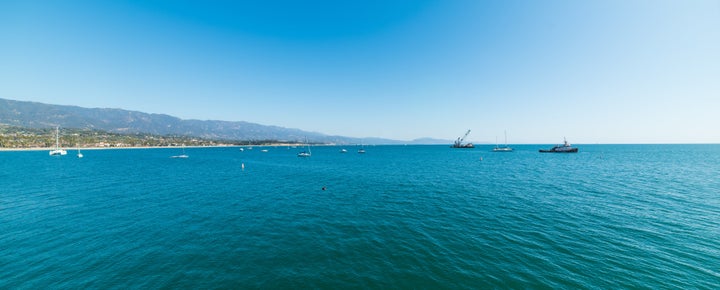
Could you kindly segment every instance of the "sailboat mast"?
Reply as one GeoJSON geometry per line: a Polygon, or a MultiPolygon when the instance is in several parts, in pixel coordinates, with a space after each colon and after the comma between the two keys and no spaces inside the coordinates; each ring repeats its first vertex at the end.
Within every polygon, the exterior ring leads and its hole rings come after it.
{"type": "Polygon", "coordinates": [[[59,149],[59,126],[56,126],[56,149],[59,149]]]}

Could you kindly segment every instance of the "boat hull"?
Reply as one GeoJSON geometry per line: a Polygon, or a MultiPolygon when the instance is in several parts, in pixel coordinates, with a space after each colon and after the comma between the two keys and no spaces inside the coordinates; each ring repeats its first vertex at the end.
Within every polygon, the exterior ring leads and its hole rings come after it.
{"type": "Polygon", "coordinates": [[[61,149],[57,149],[49,152],[49,155],[52,156],[62,156],[67,155],[67,151],[61,149]]]}
{"type": "Polygon", "coordinates": [[[513,152],[513,149],[508,147],[502,147],[500,148],[495,148],[494,147],[493,152],[513,152]]]}
{"type": "Polygon", "coordinates": [[[576,153],[578,152],[578,148],[570,148],[572,149],[557,150],[549,149],[551,150],[540,149],[539,152],[542,153],[576,153]]]}
{"type": "Polygon", "coordinates": [[[578,152],[578,148],[573,147],[568,143],[566,139],[565,139],[563,144],[555,146],[548,150],[544,149],[540,149],[539,152],[542,153],[576,153],[578,152]]]}

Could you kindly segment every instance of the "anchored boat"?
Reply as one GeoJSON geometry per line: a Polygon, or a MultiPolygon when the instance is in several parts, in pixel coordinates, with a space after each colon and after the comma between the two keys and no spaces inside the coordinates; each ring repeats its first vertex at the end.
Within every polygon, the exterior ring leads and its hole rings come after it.
{"type": "Polygon", "coordinates": [[[511,152],[514,150],[510,147],[508,147],[507,142],[507,135],[505,131],[505,145],[502,147],[500,147],[497,143],[497,137],[496,140],[496,146],[497,147],[493,148],[493,152],[511,152]]]}
{"type": "Polygon", "coordinates": [[[472,130],[468,130],[463,137],[458,137],[458,138],[451,147],[452,148],[474,148],[474,145],[471,143],[467,143],[463,144],[464,139],[468,136],[471,131],[472,130]]]}
{"type": "Polygon", "coordinates": [[[578,152],[578,148],[572,147],[564,138],[564,144],[562,145],[557,145],[553,147],[550,149],[540,149],[539,152],[542,153],[576,153],[578,152]]]}
{"type": "Polygon", "coordinates": [[[307,148],[307,150],[299,152],[297,155],[297,157],[311,157],[311,152],[309,143],[306,137],[306,141],[305,141],[307,148]]]}
{"type": "Polygon", "coordinates": [[[60,148],[59,141],[59,127],[56,127],[56,145],[54,150],[49,151],[49,155],[52,156],[62,156],[67,154],[67,151],[63,149],[60,148]]]}

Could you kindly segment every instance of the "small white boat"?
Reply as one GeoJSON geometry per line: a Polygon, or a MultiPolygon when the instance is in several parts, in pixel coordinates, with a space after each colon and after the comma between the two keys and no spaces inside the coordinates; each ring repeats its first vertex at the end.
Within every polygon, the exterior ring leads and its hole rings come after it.
{"type": "Polygon", "coordinates": [[[49,154],[51,156],[62,156],[67,155],[67,151],[63,149],[60,149],[59,144],[59,127],[56,127],[56,145],[55,149],[50,151],[49,154]]]}
{"type": "Polygon", "coordinates": [[[78,158],[82,158],[85,156],[80,152],[80,148],[78,147],[77,159],[78,158]]]}
{"type": "Polygon", "coordinates": [[[306,142],[307,150],[305,151],[299,152],[297,155],[297,157],[311,157],[311,152],[309,144],[306,137],[306,142]]]}
{"type": "Polygon", "coordinates": [[[347,153],[347,150],[346,149],[342,149],[341,148],[340,153],[347,153]]]}
{"type": "Polygon", "coordinates": [[[497,143],[497,137],[496,140],[496,146],[497,147],[493,148],[493,152],[512,152],[513,150],[513,149],[507,146],[507,135],[505,130],[505,144],[503,147],[499,147],[497,143]]]}
{"type": "Polygon", "coordinates": [[[177,155],[171,156],[171,158],[182,159],[189,158],[189,156],[185,154],[185,149],[184,144],[182,148],[182,153],[181,155],[177,155]]]}

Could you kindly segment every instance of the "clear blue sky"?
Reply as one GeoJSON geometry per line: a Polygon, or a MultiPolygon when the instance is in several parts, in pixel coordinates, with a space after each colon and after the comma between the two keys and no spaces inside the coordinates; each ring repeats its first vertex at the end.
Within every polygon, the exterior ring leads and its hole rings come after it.
{"type": "Polygon", "coordinates": [[[592,1],[483,1],[479,0],[279,1],[1,1],[0,6],[0,98],[89,107],[110,107],[174,115],[182,118],[245,121],[355,137],[381,137],[405,140],[423,137],[453,139],[472,128],[471,141],[493,142],[507,130],[510,143],[560,143],[565,136],[573,143],[720,143],[720,1],[664,1],[646,0],[592,1]]]}

